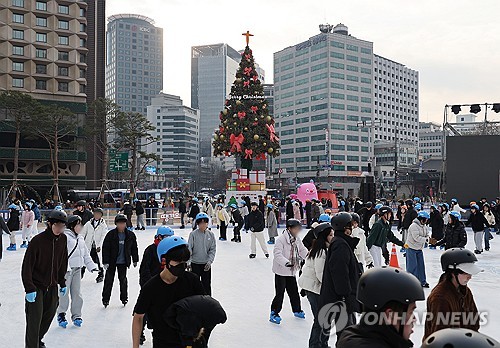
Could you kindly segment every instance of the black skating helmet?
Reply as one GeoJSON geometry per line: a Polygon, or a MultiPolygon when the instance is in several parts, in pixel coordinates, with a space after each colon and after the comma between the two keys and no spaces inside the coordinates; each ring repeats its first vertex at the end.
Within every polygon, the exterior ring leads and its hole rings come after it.
{"type": "Polygon", "coordinates": [[[467,329],[459,328],[446,328],[438,331],[434,333],[425,340],[421,348],[491,348],[500,347],[500,343],[494,339],[478,332],[467,329]]]}
{"type": "Polygon", "coordinates": [[[47,218],[48,221],[52,223],[57,223],[61,222],[63,223],[67,223],[68,218],[66,212],[65,212],[62,210],[52,210],[49,214],[47,218]]]}
{"type": "Polygon", "coordinates": [[[360,218],[359,214],[355,213],[351,213],[352,220],[359,224],[360,224],[360,218]]]}
{"type": "Polygon", "coordinates": [[[322,223],[321,223],[318,225],[313,229],[313,233],[316,239],[322,233],[327,230],[331,231],[332,229],[332,227],[330,223],[326,222],[322,223]]]}
{"type": "Polygon", "coordinates": [[[291,228],[299,226],[302,226],[301,222],[299,220],[295,219],[291,218],[293,219],[288,219],[286,222],[286,228],[291,228]]]}
{"type": "Polygon", "coordinates": [[[426,300],[421,284],[415,276],[402,270],[390,267],[378,267],[367,270],[360,278],[358,285],[357,298],[360,303],[364,305],[366,311],[373,310],[377,311],[383,308],[389,302],[394,301],[406,305],[416,301],[426,300]]]}
{"type": "Polygon", "coordinates": [[[118,214],[116,215],[114,220],[115,224],[118,222],[127,222],[127,217],[123,214],[118,214]]]}
{"type": "Polygon", "coordinates": [[[68,228],[72,228],[78,224],[79,221],[81,224],[82,220],[81,217],[77,215],[70,215],[67,219],[67,221],[66,225],[68,228]]]}
{"type": "Polygon", "coordinates": [[[478,260],[474,253],[467,249],[461,248],[453,248],[445,251],[441,256],[441,262],[442,270],[445,271],[449,269],[455,269],[457,265],[467,263],[474,263],[478,261],[478,260]]]}
{"type": "Polygon", "coordinates": [[[352,218],[351,214],[350,214],[346,212],[340,212],[333,216],[330,223],[334,231],[344,231],[344,229],[348,226],[349,226],[353,219],[352,218]]]}

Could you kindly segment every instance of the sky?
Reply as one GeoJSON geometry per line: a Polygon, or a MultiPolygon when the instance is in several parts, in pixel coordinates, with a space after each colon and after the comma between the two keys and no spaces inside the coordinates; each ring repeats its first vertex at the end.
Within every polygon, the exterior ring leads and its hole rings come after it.
{"type": "Polygon", "coordinates": [[[245,47],[245,38],[240,34],[248,30],[255,35],[250,42],[256,60],[266,71],[266,83],[272,83],[273,53],[305,40],[319,33],[318,25],[322,23],[336,24],[342,23],[348,26],[351,35],[374,43],[374,53],[398,62],[418,71],[420,78],[420,121],[431,121],[442,123],[444,106],[450,104],[492,103],[500,101],[500,22],[497,17],[500,12],[500,0],[420,0],[416,1],[400,0],[354,0],[346,1],[324,0],[255,0],[251,1],[223,0],[106,0],[107,16],[120,13],[131,13],[145,15],[154,19],[157,25],[164,28],[164,92],[180,95],[186,105],[190,106],[190,46],[220,43],[226,43],[238,50],[245,47]]]}

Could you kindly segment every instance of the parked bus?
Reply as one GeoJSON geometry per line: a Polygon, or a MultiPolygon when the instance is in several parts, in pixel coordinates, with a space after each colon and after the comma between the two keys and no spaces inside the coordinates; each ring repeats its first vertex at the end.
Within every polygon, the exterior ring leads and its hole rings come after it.
{"type": "MultiPolygon", "coordinates": [[[[154,197],[154,198],[158,203],[161,206],[165,200],[166,200],[172,203],[177,207],[178,206],[179,198],[183,195],[182,191],[156,189],[141,191],[136,191],[135,197],[139,200],[144,203],[150,199],[150,197],[154,197]]],[[[118,206],[122,206],[124,201],[129,199],[130,191],[126,189],[114,189],[116,190],[111,190],[111,194],[118,206]]]]}
{"type": "MultiPolygon", "coordinates": [[[[97,202],[100,198],[100,190],[68,190],[67,195],[67,200],[74,203],[80,200],[84,200],[88,202],[93,199],[97,202]]],[[[105,207],[115,207],[115,199],[113,198],[112,191],[106,191],[104,197],[104,201],[105,207]]]]}

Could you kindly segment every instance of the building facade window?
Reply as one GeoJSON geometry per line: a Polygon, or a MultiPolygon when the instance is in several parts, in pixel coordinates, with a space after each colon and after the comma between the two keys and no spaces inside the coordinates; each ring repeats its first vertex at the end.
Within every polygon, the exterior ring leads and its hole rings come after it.
{"type": "Polygon", "coordinates": [[[67,30],[69,29],[69,22],[67,21],[59,20],[58,24],[58,28],[60,29],[67,30]]]}
{"type": "Polygon", "coordinates": [[[58,67],[58,75],[61,76],[67,76],[69,75],[69,71],[68,67],[58,67]]]}
{"type": "Polygon", "coordinates": [[[22,14],[13,13],[12,16],[12,20],[15,24],[16,23],[24,24],[24,15],[22,14]]]}
{"type": "Polygon", "coordinates": [[[69,52],[59,51],[58,54],[58,60],[63,61],[69,61],[69,52]]]}
{"type": "Polygon", "coordinates": [[[43,1],[36,1],[36,10],[43,11],[47,11],[47,3],[43,1]]]}
{"type": "Polygon", "coordinates": [[[13,78],[12,81],[12,87],[19,88],[24,88],[24,79],[22,78],[13,78]]]}
{"type": "Polygon", "coordinates": [[[12,38],[15,39],[23,40],[24,38],[24,31],[22,30],[16,30],[14,29],[12,33],[12,38]]]}
{"type": "Polygon", "coordinates": [[[24,55],[24,47],[22,46],[13,46],[12,53],[13,51],[13,55],[20,55],[20,56],[24,55]]]}
{"type": "Polygon", "coordinates": [[[13,62],[12,65],[12,70],[15,71],[20,72],[24,72],[24,63],[22,62],[13,62]]]}
{"type": "Polygon", "coordinates": [[[36,26],[43,27],[47,27],[47,18],[43,17],[36,17],[36,26]]]}
{"type": "Polygon", "coordinates": [[[69,6],[65,5],[58,5],[58,13],[65,14],[69,14],[69,6]]]}
{"type": "Polygon", "coordinates": [[[46,74],[47,72],[47,65],[43,64],[37,64],[36,67],[36,73],[39,74],[46,74]]]}
{"type": "Polygon", "coordinates": [[[19,7],[24,7],[24,0],[12,0],[12,6],[19,7]]]}
{"type": "Polygon", "coordinates": [[[47,41],[47,34],[43,33],[36,33],[36,40],[37,42],[41,42],[46,43],[47,41]]]}
{"type": "Polygon", "coordinates": [[[42,58],[46,59],[47,57],[47,50],[45,49],[38,49],[37,47],[36,52],[36,58],[42,58]]]}
{"type": "Polygon", "coordinates": [[[69,45],[69,37],[67,36],[59,36],[59,44],[62,45],[69,45]]]}
{"type": "Polygon", "coordinates": [[[44,80],[36,80],[36,89],[41,90],[46,90],[47,88],[47,82],[44,80]]]}
{"type": "Polygon", "coordinates": [[[59,82],[58,85],[58,91],[64,92],[68,92],[69,90],[69,86],[68,82],[59,82]]]}

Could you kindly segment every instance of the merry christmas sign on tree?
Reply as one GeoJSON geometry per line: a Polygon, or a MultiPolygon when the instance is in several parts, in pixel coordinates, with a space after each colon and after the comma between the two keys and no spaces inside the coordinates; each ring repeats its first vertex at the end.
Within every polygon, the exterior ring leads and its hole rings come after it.
{"type": "Polygon", "coordinates": [[[275,157],[279,155],[280,148],[279,139],[275,132],[273,116],[269,115],[268,108],[262,85],[255,67],[255,63],[252,51],[249,47],[249,37],[254,35],[247,32],[241,35],[246,36],[246,45],[230,94],[225,102],[224,108],[219,115],[220,121],[219,129],[215,131],[213,144],[214,156],[236,156],[241,158],[241,167],[252,171],[253,159],[264,159],[268,156],[275,157]]]}

